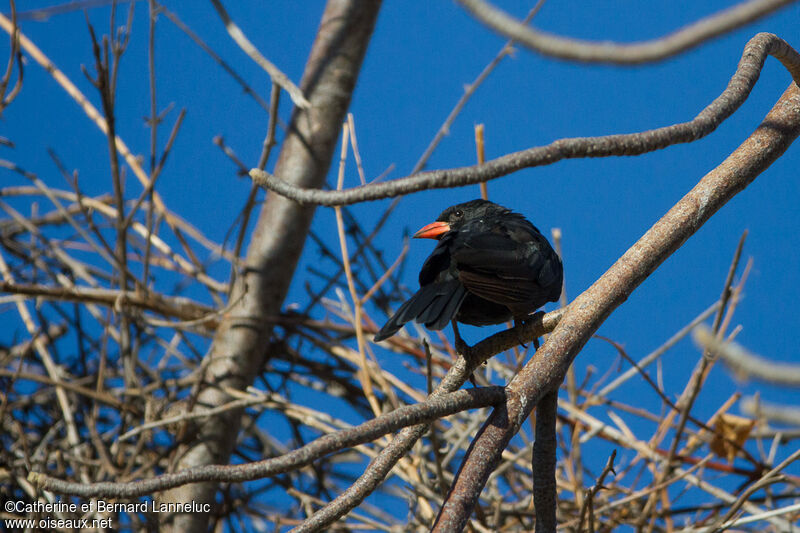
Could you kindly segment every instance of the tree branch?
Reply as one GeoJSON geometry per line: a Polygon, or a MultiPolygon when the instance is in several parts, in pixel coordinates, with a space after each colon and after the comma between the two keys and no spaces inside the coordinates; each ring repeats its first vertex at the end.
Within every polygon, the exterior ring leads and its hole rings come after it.
{"type": "Polygon", "coordinates": [[[671,145],[695,141],[711,133],[745,101],[756,82],[767,56],[772,54],[787,68],[794,80],[800,82],[800,55],[784,41],[773,34],[759,33],[747,43],[736,71],[725,90],[693,120],[639,133],[560,139],[548,145],[531,148],[505,155],[480,165],[424,172],[390,181],[359,186],[348,189],[324,191],[296,185],[257,169],[250,170],[251,179],[260,186],[300,203],[333,206],[376,200],[425,190],[465,186],[495,179],[525,168],[548,165],[565,159],[637,155],[665,148],[671,145]]]}
{"type": "Polygon", "coordinates": [[[139,292],[89,287],[70,286],[54,287],[45,285],[21,284],[0,280],[0,292],[23,295],[36,298],[97,304],[103,305],[116,309],[131,307],[154,312],[167,317],[173,317],[183,320],[196,320],[215,313],[215,309],[183,297],[169,298],[154,292],[144,294],[139,292]]]}
{"type": "MultiPolygon", "coordinates": [[[[277,195],[268,195],[253,231],[243,268],[243,275],[238,277],[230,293],[230,301],[241,300],[223,317],[206,358],[205,375],[195,401],[187,404],[189,410],[194,405],[212,408],[227,404],[232,399],[226,390],[245,390],[259,374],[268,356],[273,324],[262,318],[279,314],[310,227],[314,209],[300,206],[277,195]]],[[[341,124],[344,120],[381,3],[367,0],[328,0],[301,82],[301,89],[311,104],[308,109],[295,108],[275,168],[276,175],[295,186],[317,188],[323,185],[329,168],[341,124]]],[[[173,470],[227,463],[239,433],[241,418],[236,410],[206,419],[195,434],[176,450],[173,470]]],[[[181,487],[161,494],[163,503],[181,502],[214,503],[217,487],[212,482],[181,487]]],[[[207,529],[208,513],[182,513],[159,516],[161,528],[179,531],[198,531],[207,529]]]]}
{"type": "MultiPolygon", "coordinates": [[[[407,453],[428,428],[427,424],[421,424],[403,429],[378,455],[368,466],[364,473],[347,489],[293,530],[293,533],[320,531],[333,522],[346,514],[362,502],[383,480],[396,463],[407,453]]],[[[539,313],[523,324],[495,334],[468,349],[468,357],[459,357],[430,397],[435,398],[459,389],[478,366],[487,359],[522,342],[530,342],[553,329],[562,317],[566,308],[562,308],[547,314],[539,313]]]]}
{"type": "Polygon", "coordinates": [[[207,482],[242,482],[274,476],[303,467],[329,454],[372,441],[384,435],[405,427],[418,424],[425,425],[430,421],[462,411],[499,404],[505,399],[504,387],[493,386],[461,390],[437,397],[432,397],[421,403],[402,407],[352,428],[324,435],[304,446],[281,456],[250,463],[233,465],[204,465],[139,481],[121,482],[76,483],[50,477],[43,473],[31,472],[28,478],[40,488],[58,493],[84,497],[133,498],[192,483],[207,482]]]}
{"type": "Polygon", "coordinates": [[[561,382],[569,366],[580,350],[605,319],[629,296],[631,292],[729,200],[742,190],[783,153],[800,133],[800,90],[793,82],[756,131],[720,165],[706,176],[612,266],[603,276],[573,302],[556,328],[543,345],[507,387],[508,398],[504,406],[497,408],[481,430],[466,458],[451,493],[463,495],[458,499],[447,499],[440,513],[449,520],[439,531],[460,531],[466,524],[489,474],[494,470],[502,452],[543,395],[561,382]]]}
{"type": "Polygon", "coordinates": [[[605,63],[619,65],[633,65],[661,61],[700,45],[704,42],[766,16],[796,1],[792,0],[749,0],[692,23],[675,32],[653,40],[628,44],[620,44],[606,41],[596,42],[566,38],[533,29],[500,9],[483,0],[457,0],[480,22],[508,38],[513,39],[535,52],[562,59],[591,63],[605,63]]]}
{"type": "Polygon", "coordinates": [[[312,105],[304,95],[302,90],[295,85],[291,80],[272,63],[266,59],[233,21],[219,0],[210,0],[224,24],[227,31],[231,37],[241,49],[269,75],[273,83],[286,90],[295,105],[300,108],[306,109],[312,105]]]}
{"type": "Polygon", "coordinates": [[[536,515],[535,533],[548,533],[556,531],[557,519],[556,453],[557,451],[556,422],[558,395],[558,388],[544,395],[537,405],[535,441],[533,448],[532,467],[534,482],[534,504],[536,515]]]}
{"type": "Polygon", "coordinates": [[[701,325],[694,329],[693,338],[696,343],[713,354],[720,356],[731,370],[739,376],[785,386],[800,386],[800,365],[789,363],[780,363],[753,354],[736,342],[726,342],[716,337],[709,328],[701,325]]]}

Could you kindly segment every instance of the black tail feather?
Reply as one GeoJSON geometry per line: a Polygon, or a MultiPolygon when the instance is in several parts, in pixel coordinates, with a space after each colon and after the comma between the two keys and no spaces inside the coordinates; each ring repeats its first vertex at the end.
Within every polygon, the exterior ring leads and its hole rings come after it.
{"type": "Polygon", "coordinates": [[[427,327],[434,330],[442,330],[455,317],[467,295],[467,290],[463,285],[459,283],[457,289],[453,291],[451,296],[447,304],[439,315],[437,320],[431,324],[426,324],[427,327]]]}
{"type": "Polygon", "coordinates": [[[424,286],[398,309],[394,314],[374,337],[374,342],[379,342],[393,335],[409,321],[414,320],[419,323],[424,323],[428,329],[441,330],[453,319],[467,294],[466,290],[458,280],[451,280],[444,283],[436,283],[424,286]]]}
{"type": "Polygon", "coordinates": [[[403,316],[408,308],[413,302],[415,296],[403,303],[396,313],[392,316],[374,337],[374,342],[379,342],[394,335],[407,321],[400,318],[403,316]]]}
{"type": "Polygon", "coordinates": [[[431,325],[435,323],[449,302],[454,292],[456,292],[460,283],[457,279],[450,281],[431,285],[433,289],[432,293],[426,298],[428,303],[423,311],[413,318],[419,323],[423,323],[432,330],[431,325]]]}

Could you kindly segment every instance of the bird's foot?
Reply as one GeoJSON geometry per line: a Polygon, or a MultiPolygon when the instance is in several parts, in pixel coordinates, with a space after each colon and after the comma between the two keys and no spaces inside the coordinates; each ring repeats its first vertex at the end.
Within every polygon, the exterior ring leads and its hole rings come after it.
{"type": "MultiPolygon", "coordinates": [[[[527,345],[525,344],[525,340],[522,333],[523,328],[532,322],[541,322],[544,312],[540,311],[530,316],[518,319],[514,318],[514,326],[517,332],[518,339],[519,343],[523,348],[527,349],[527,345]]],[[[540,345],[539,338],[535,337],[533,341],[534,350],[538,350],[540,345]]]]}
{"type": "Polygon", "coordinates": [[[525,344],[523,336],[521,332],[521,327],[525,327],[524,326],[526,322],[524,319],[518,319],[514,318],[514,328],[517,334],[517,339],[519,344],[525,349],[527,349],[527,345],[525,344]]]}

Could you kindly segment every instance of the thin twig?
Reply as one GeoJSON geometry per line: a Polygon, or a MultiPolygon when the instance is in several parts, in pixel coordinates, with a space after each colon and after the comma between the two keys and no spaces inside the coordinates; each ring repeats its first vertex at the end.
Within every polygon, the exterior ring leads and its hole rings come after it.
{"type": "Polygon", "coordinates": [[[579,513],[580,519],[578,525],[577,531],[584,531],[583,527],[588,510],[589,512],[589,520],[590,526],[589,531],[593,533],[594,511],[592,506],[595,496],[600,490],[604,488],[603,484],[607,475],[611,473],[617,474],[614,470],[614,464],[617,451],[615,448],[612,452],[604,468],[598,478],[596,483],[591,489],[587,489],[584,498],[584,502],[579,513]]]}
{"type": "Polygon", "coordinates": [[[272,81],[286,90],[295,105],[301,108],[306,109],[311,106],[310,102],[306,99],[301,90],[284,74],[272,63],[264,57],[233,21],[219,0],[211,0],[212,3],[223,22],[227,31],[231,37],[242,50],[254,61],[267,72],[272,81]]]}

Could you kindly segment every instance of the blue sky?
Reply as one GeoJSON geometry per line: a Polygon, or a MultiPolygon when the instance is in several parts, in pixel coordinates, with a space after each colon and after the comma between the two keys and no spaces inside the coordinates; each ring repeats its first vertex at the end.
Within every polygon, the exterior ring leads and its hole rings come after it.
{"type": "MultiPolygon", "coordinates": [[[[545,58],[520,48],[475,93],[426,168],[462,166],[475,162],[473,125],[484,123],[487,158],[568,137],[634,132],[690,120],[724,89],[748,39],[761,30],[775,33],[797,48],[800,6],[795,6],[657,65],[632,67],[590,66],[545,58]]],[[[618,342],[637,360],[656,347],[718,298],[737,242],[745,229],[749,231],[743,257],[753,259],[753,269],[732,325],[743,325],[738,341],[769,359],[796,360],[797,302],[800,295],[800,253],[797,246],[800,151],[796,145],[716,215],[629,298],[597,332],[618,342]]],[[[489,198],[524,214],[545,233],[555,226],[562,229],[567,295],[581,293],[707,172],[715,167],[752,132],[791,80],[779,62],[769,57],[760,80],[744,106],[707,138],[643,156],[570,161],[523,171],[489,183],[489,198]]],[[[463,91],[506,42],[480,25],[452,1],[385,1],[352,103],[360,150],[368,180],[395,166],[388,179],[407,175],[463,91]]],[[[211,141],[220,134],[249,167],[257,165],[268,114],[203,52],[162,15],[157,27],[158,106],[175,105],[159,135],[161,147],[180,107],[188,113],[158,188],[168,206],[219,242],[238,213],[251,185],[211,141]]],[[[91,194],[110,190],[106,139],[45,71],[29,61],[22,95],[3,113],[0,135],[12,138],[17,148],[2,153],[55,187],[65,185],[45,151],[53,146],[91,194]]],[[[632,41],[654,38],[733,4],[729,1],[673,2],[549,0],[533,22],[536,27],[575,38],[632,41]]],[[[227,2],[228,12],[260,50],[295,82],[299,82],[324,2],[227,2]]],[[[119,73],[118,132],[135,153],[148,154],[149,132],[142,119],[149,113],[146,3],[138,4],[131,43],[119,73]]],[[[83,12],[58,15],[44,22],[24,20],[21,29],[99,106],[99,100],[79,68],[93,63],[83,12]]],[[[231,41],[209,2],[169,2],[169,6],[268,100],[268,78],[231,41]]],[[[401,251],[403,234],[433,220],[444,207],[479,196],[477,187],[418,193],[404,199],[378,239],[390,260],[401,251]]],[[[765,400],[800,402],[800,393],[735,381],[721,365],[713,371],[694,414],[707,419],[734,391],[761,392],[765,400]]],[[[673,398],[680,393],[700,353],[686,340],[663,357],[663,379],[666,392],[673,398]]],[[[602,374],[617,359],[615,350],[605,342],[591,340],[575,364],[580,377],[590,364],[602,374]]],[[[307,246],[286,305],[304,302],[304,268],[320,260],[316,248],[307,246]]],[[[417,269],[432,248],[432,242],[412,241],[404,280],[414,290],[417,269]]],[[[333,209],[319,208],[313,227],[337,250],[333,209]]],[[[384,200],[353,208],[366,228],[371,228],[390,201],[384,200]]],[[[657,406],[658,399],[645,383],[630,384],[625,391],[657,406]]],[[[496,2],[521,18],[534,2],[496,2]]],[[[107,8],[89,12],[99,32],[107,33],[107,8]]],[[[359,183],[354,165],[348,165],[346,187],[359,183]]],[[[490,330],[467,329],[467,340],[476,341],[490,330]]],[[[4,171],[2,185],[22,183],[20,177],[4,171]]],[[[289,120],[289,98],[283,94],[280,118],[289,120]]],[[[45,3],[20,1],[17,8],[22,12],[45,3]]],[[[379,360],[388,364],[398,356],[378,351],[379,360]]],[[[131,176],[127,182],[135,198],[140,189],[131,176]]],[[[7,40],[1,40],[0,57],[6,54],[7,40]]]]}

